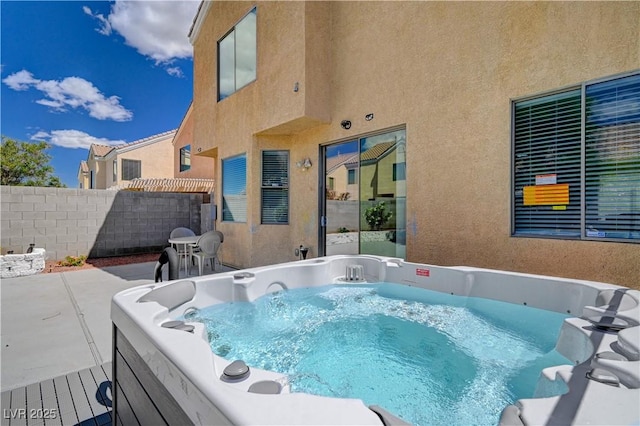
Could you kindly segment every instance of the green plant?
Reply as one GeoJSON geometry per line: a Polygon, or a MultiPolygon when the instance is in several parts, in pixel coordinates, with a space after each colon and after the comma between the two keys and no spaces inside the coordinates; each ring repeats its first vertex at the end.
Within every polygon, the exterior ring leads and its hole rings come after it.
{"type": "Polygon", "coordinates": [[[58,176],[54,176],[54,167],[50,164],[51,156],[45,151],[51,147],[46,142],[24,142],[1,136],[0,157],[2,159],[0,181],[0,185],[23,186],[34,186],[65,187],[58,176]]]}
{"type": "Polygon", "coordinates": [[[387,212],[386,209],[385,202],[381,200],[377,205],[370,207],[365,210],[364,217],[371,230],[377,231],[381,230],[382,226],[392,217],[392,212],[387,212]]]}
{"type": "Polygon", "coordinates": [[[341,227],[338,229],[338,233],[347,233],[351,231],[345,227],[341,227]]]}
{"type": "Polygon", "coordinates": [[[87,256],[85,255],[75,257],[73,256],[66,256],[64,260],[57,262],[61,266],[80,266],[84,265],[87,258],[87,256]]]}

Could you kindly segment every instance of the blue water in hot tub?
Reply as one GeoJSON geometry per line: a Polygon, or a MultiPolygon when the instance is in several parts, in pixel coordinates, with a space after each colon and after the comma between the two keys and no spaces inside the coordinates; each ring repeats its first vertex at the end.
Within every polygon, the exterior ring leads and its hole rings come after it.
{"type": "Polygon", "coordinates": [[[206,323],[212,351],[229,360],[242,359],[250,366],[283,373],[288,376],[292,391],[328,396],[358,398],[368,405],[378,405],[411,423],[418,425],[472,425],[497,424],[502,409],[518,399],[533,397],[541,370],[548,366],[571,363],[554,350],[561,324],[568,315],[486,299],[461,297],[391,283],[335,285],[283,291],[266,295],[251,303],[240,302],[219,304],[200,310],[192,319],[206,323]]]}

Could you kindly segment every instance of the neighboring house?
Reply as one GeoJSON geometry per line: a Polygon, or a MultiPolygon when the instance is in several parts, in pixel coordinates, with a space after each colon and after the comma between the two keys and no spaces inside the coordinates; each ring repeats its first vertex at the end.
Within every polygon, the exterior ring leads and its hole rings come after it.
{"type": "Polygon", "coordinates": [[[78,172],[78,180],[80,189],[90,189],[90,170],[86,160],[82,160],[78,172]]]}
{"type": "Polygon", "coordinates": [[[98,144],[91,144],[86,162],[81,163],[78,176],[79,180],[79,187],[87,189],[105,189],[122,186],[136,178],[173,178],[173,147],[172,142],[176,129],[126,144],[115,146],[109,146],[98,144]]]}
{"type": "Polygon", "coordinates": [[[207,2],[202,3],[189,35],[194,48],[193,136],[190,145],[191,160],[199,156],[215,160],[216,202],[223,207],[216,223],[225,236],[225,261],[243,268],[290,260],[296,247],[305,244],[313,257],[327,253],[328,235],[340,218],[327,217],[328,178],[334,177],[333,191],[367,195],[350,214],[363,216],[379,200],[404,207],[380,231],[359,229],[360,242],[349,249],[366,253],[386,253],[387,247],[410,261],[448,265],[467,265],[631,284],[638,276],[640,241],[640,113],[640,2],[207,2]],[[379,155],[341,165],[352,171],[354,191],[338,181],[331,164],[341,145],[355,144],[357,154],[378,146],[379,155]],[[383,143],[403,140],[393,151],[383,143]]]}
{"type": "Polygon", "coordinates": [[[339,154],[326,159],[326,182],[327,198],[332,199],[347,200],[359,200],[358,174],[358,167],[357,169],[358,158],[358,154],[339,154]]]}

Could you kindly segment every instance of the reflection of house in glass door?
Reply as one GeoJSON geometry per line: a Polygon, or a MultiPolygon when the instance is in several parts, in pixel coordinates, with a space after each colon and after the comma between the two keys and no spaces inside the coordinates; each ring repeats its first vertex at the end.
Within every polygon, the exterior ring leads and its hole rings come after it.
{"type": "Polygon", "coordinates": [[[322,208],[323,226],[320,239],[324,242],[324,254],[375,254],[405,258],[406,250],[406,188],[405,129],[327,146],[322,149],[325,163],[324,202],[322,208]]]}

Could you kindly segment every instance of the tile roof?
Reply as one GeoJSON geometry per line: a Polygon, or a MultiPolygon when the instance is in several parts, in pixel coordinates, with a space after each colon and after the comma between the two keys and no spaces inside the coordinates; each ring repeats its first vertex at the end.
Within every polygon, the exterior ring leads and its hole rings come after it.
{"type": "Polygon", "coordinates": [[[342,165],[348,163],[352,163],[357,162],[358,154],[350,153],[346,154],[339,154],[335,156],[327,158],[326,163],[326,173],[330,173],[342,165]]]}
{"type": "Polygon", "coordinates": [[[383,142],[377,144],[365,151],[361,155],[361,161],[374,160],[379,158],[389,150],[396,145],[396,141],[390,141],[388,142],[383,142]]]}
{"type": "Polygon", "coordinates": [[[149,140],[159,138],[165,136],[172,136],[176,133],[177,129],[172,129],[174,130],[171,130],[154,135],[147,137],[128,143],[117,145],[114,147],[117,149],[125,148],[129,147],[149,141],[149,140]]]}
{"type": "Polygon", "coordinates": [[[88,165],[86,161],[82,160],[80,165],[80,169],[82,173],[89,173],[89,169],[88,165]]]}
{"type": "Polygon", "coordinates": [[[161,133],[154,135],[128,143],[117,145],[112,146],[94,143],[90,146],[93,150],[94,155],[98,157],[103,157],[107,155],[114,149],[119,150],[119,149],[128,148],[157,138],[161,138],[164,136],[168,136],[172,137],[176,134],[177,129],[172,130],[161,133]]]}
{"type": "Polygon", "coordinates": [[[92,150],[93,148],[94,155],[102,157],[107,155],[110,151],[114,149],[114,146],[103,145],[101,144],[95,144],[95,143],[91,145],[92,150]]]}
{"type": "Polygon", "coordinates": [[[109,189],[151,192],[170,192],[193,193],[209,193],[214,191],[215,187],[215,179],[183,178],[139,178],[109,189]]]}

